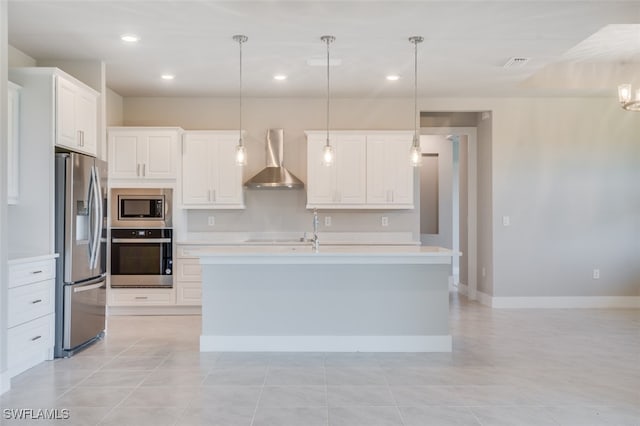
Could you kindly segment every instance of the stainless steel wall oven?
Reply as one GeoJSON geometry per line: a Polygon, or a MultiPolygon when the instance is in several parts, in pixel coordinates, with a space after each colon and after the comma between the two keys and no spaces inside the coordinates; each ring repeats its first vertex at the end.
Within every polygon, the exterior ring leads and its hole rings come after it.
{"type": "Polygon", "coordinates": [[[173,250],[172,229],[164,228],[145,228],[141,229],[119,228],[112,228],[111,233],[111,288],[171,288],[173,284],[173,250]]]}

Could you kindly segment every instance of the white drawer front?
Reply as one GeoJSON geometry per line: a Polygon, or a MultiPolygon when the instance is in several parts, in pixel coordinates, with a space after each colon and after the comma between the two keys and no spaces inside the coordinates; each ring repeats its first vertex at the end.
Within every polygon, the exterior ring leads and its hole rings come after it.
{"type": "Polygon", "coordinates": [[[24,364],[25,360],[37,358],[39,354],[45,353],[52,345],[54,320],[51,314],[9,329],[8,332],[8,361],[9,369],[13,369],[24,364]]]}
{"type": "Polygon", "coordinates": [[[46,260],[28,263],[25,263],[10,265],[9,272],[9,288],[27,284],[51,279],[55,278],[55,259],[46,260]]]}
{"type": "Polygon", "coordinates": [[[178,282],[177,291],[177,304],[182,305],[201,305],[202,299],[202,284],[199,282],[178,282]]]}
{"type": "Polygon", "coordinates": [[[199,259],[177,259],[177,281],[201,282],[201,267],[199,259]]]}
{"type": "Polygon", "coordinates": [[[112,305],[136,305],[140,306],[145,305],[170,305],[175,304],[175,294],[173,290],[141,289],[130,290],[112,289],[111,292],[111,297],[112,305]]]}
{"type": "Polygon", "coordinates": [[[8,293],[8,327],[12,327],[32,320],[54,312],[54,293],[55,283],[53,279],[32,284],[11,288],[8,293]]]}

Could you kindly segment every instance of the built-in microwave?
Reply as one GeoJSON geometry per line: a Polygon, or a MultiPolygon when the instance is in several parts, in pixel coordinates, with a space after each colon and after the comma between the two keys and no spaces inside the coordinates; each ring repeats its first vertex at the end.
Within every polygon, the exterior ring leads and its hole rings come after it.
{"type": "Polygon", "coordinates": [[[129,189],[119,188],[117,189],[112,189],[111,200],[112,200],[111,223],[112,227],[171,227],[172,189],[129,189]]]}

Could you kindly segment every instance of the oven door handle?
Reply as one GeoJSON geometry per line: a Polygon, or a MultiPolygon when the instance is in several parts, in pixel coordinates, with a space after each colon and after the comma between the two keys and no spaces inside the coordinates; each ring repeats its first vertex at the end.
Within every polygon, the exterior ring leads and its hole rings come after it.
{"type": "Polygon", "coordinates": [[[139,243],[148,244],[169,243],[173,242],[171,238],[144,239],[130,238],[112,238],[112,243],[139,243]]]}

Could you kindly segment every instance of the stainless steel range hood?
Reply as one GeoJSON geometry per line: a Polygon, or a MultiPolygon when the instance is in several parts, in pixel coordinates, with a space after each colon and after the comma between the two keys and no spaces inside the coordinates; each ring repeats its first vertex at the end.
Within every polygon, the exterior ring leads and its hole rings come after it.
{"type": "Polygon", "coordinates": [[[266,149],[267,167],[246,182],[245,186],[249,188],[268,188],[272,189],[285,188],[298,189],[304,187],[304,183],[283,166],[283,157],[284,133],[283,129],[268,129],[266,137],[266,149]]]}

